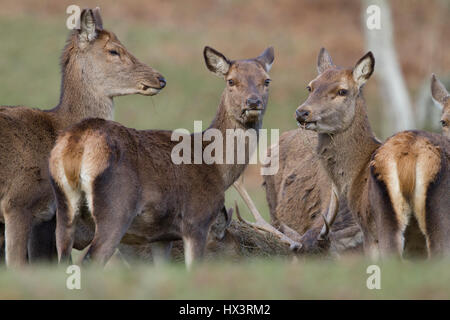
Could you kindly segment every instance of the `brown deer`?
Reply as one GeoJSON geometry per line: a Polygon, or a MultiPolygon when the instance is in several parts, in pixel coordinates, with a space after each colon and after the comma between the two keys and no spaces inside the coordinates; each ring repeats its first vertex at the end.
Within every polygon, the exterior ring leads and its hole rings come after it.
{"type": "MultiPolygon", "coordinates": [[[[232,219],[233,209],[226,210],[222,209],[214,222],[211,226],[206,243],[205,254],[205,258],[212,260],[217,258],[238,261],[246,258],[263,257],[292,257],[298,253],[290,249],[290,244],[284,241],[272,232],[265,232],[251,226],[246,223],[232,219]]],[[[141,261],[152,261],[153,257],[151,244],[138,244],[128,243],[126,244],[122,242],[119,246],[120,253],[126,260],[131,263],[136,260],[141,261]]],[[[170,257],[172,261],[184,262],[184,255],[183,240],[173,241],[170,257]]]]}
{"type": "Polygon", "coordinates": [[[433,73],[431,83],[431,91],[433,99],[437,104],[441,106],[442,110],[442,114],[440,122],[442,127],[442,132],[445,137],[450,138],[450,95],[444,86],[437,78],[433,73]]]}
{"type": "MultiPolygon", "coordinates": [[[[333,253],[338,251],[333,233],[330,241],[328,233],[339,208],[332,203],[327,214],[325,229],[321,224],[319,232],[314,234],[314,240],[307,239],[291,232],[289,235],[284,234],[264,220],[258,211],[243,185],[239,180],[232,184],[241,196],[255,218],[257,222],[248,222],[241,217],[239,210],[236,204],[237,221],[232,219],[233,210],[223,207],[211,227],[206,241],[205,256],[210,259],[223,258],[238,260],[254,257],[298,257],[328,253],[330,248],[330,242],[333,249],[333,253]],[[295,240],[304,241],[304,243],[299,243],[295,240]],[[308,247],[303,249],[304,245],[308,247]]],[[[150,261],[155,258],[153,252],[155,248],[152,245],[129,237],[126,241],[122,241],[118,247],[121,255],[127,262],[140,261],[150,261]]],[[[182,261],[184,257],[183,240],[178,240],[173,242],[170,258],[175,261],[182,261]]]]}
{"type": "Polygon", "coordinates": [[[322,167],[315,151],[317,143],[317,133],[299,128],[283,133],[280,137],[279,143],[268,150],[269,155],[275,152],[279,153],[279,171],[274,175],[267,175],[263,176],[267,199],[270,211],[272,225],[284,232],[290,228],[298,234],[296,238],[302,245],[301,253],[329,253],[322,248],[330,248],[335,253],[353,252],[359,250],[362,244],[362,235],[359,227],[349,210],[343,197],[339,197],[339,212],[331,228],[328,240],[333,243],[327,244],[319,236],[324,224],[322,216],[328,209],[332,184],[326,172],[322,167]]]}
{"type": "MultiPolygon", "coordinates": [[[[90,247],[85,257],[101,263],[106,263],[119,243],[156,243],[159,252],[167,253],[173,240],[183,239],[186,264],[189,268],[194,260],[202,258],[209,228],[224,204],[224,192],[238,178],[245,168],[252,150],[248,150],[245,163],[239,164],[185,164],[175,164],[172,160],[172,152],[177,143],[171,140],[172,131],[153,130],[139,131],[127,128],[111,121],[96,119],[81,122],[61,135],[50,156],[50,170],[57,202],[57,228],[56,232],[59,260],[68,260],[73,245],[75,228],[79,215],[79,207],[85,200],[95,221],[95,234],[90,247]]],[[[232,61],[212,48],[206,47],[203,53],[208,70],[225,79],[226,84],[216,116],[208,130],[215,129],[225,137],[228,129],[239,129],[245,134],[249,129],[256,130],[260,128],[267,103],[270,78],[268,74],[274,58],[273,48],[268,48],[258,58],[232,61]]],[[[205,150],[212,142],[202,142],[201,151],[205,150]]],[[[196,134],[184,137],[196,139],[196,134]]],[[[247,150],[251,144],[246,140],[247,150]]],[[[229,144],[224,142],[224,151],[229,144]]],[[[234,158],[237,152],[235,147],[233,151],[234,158]]]]}
{"type": "MultiPolygon", "coordinates": [[[[51,220],[55,216],[56,205],[48,175],[48,158],[59,131],[86,118],[97,117],[108,119],[113,119],[113,97],[131,94],[156,95],[165,85],[165,81],[159,72],[145,65],[135,58],[121,43],[113,33],[104,29],[98,8],[82,10],[80,21],[80,29],[70,33],[61,58],[62,76],[60,102],[54,109],[46,111],[19,106],[15,107],[0,106],[0,220],[5,223],[6,261],[9,266],[25,264],[27,260],[27,246],[32,226],[51,220]]],[[[38,246],[41,239],[37,233],[35,244],[30,247],[38,246]]],[[[42,230],[55,234],[51,227],[42,230]]],[[[41,237],[50,238],[47,233],[41,237]]]]}
{"type": "Polygon", "coordinates": [[[448,164],[450,140],[440,135],[419,131],[405,131],[395,135],[382,144],[375,138],[369,123],[361,89],[373,73],[375,60],[371,51],[362,57],[352,69],[339,68],[334,65],[327,51],[323,49],[319,52],[318,65],[319,76],[310,82],[307,88],[310,94],[306,101],[296,110],[296,117],[299,124],[307,129],[318,132],[317,152],[340,196],[345,197],[349,208],[355,216],[363,231],[364,237],[364,248],[369,255],[376,256],[380,253],[384,256],[393,254],[402,255],[404,231],[411,220],[415,219],[427,242],[429,254],[450,253],[450,240],[448,230],[450,225],[449,170],[448,164]]]}

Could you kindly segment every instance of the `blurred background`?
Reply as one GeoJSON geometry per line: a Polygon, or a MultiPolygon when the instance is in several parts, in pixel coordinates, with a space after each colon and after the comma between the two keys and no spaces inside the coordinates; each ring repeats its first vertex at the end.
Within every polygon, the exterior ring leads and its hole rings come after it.
{"type": "MultiPolygon", "coordinates": [[[[450,0],[398,0],[394,1],[374,0],[287,0],[267,1],[207,0],[176,1],[148,0],[110,1],[20,0],[0,0],[0,105],[24,105],[46,109],[52,108],[58,103],[60,84],[59,57],[69,31],[66,27],[66,8],[73,3],[83,8],[100,6],[105,28],[115,32],[124,45],[142,61],[159,70],[167,78],[168,86],[158,95],[151,98],[140,96],[121,97],[115,100],[115,120],[127,126],[142,129],[158,128],[165,129],[185,128],[193,130],[193,120],[203,120],[205,128],[214,117],[224,85],[223,81],[210,73],[204,65],[202,51],[205,44],[214,47],[231,59],[256,57],[269,45],[274,45],[276,55],[271,74],[272,80],[270,99],[264,122],[264,128],[279,128],[281,132],[297,127],[293,115],[296,108],[307,97],[306,85],[316,74],[316,58],[321,47],[327,48],[337,65],[351,67],[369,49],[374,50],[376,61],[374,79],[368,82],[365,89],[370,121],[376,133],[382,140],[400,129],[416,128],[438,131],[440,111],[432,105],[429,86],[431,73],[436,73],[449,89],[450,79],[450,0]],[[381,8],[381,30],[369,31],[366,26],[367,9],[373,3],[381,8]]],[[[251,165],[245,173],[245,182],[259,209],[267,216],[268,211],[258,165],[251,165]]],[[[227,204],[231,205],[237,197],[233,190],[227,194],[227,204]]]]}

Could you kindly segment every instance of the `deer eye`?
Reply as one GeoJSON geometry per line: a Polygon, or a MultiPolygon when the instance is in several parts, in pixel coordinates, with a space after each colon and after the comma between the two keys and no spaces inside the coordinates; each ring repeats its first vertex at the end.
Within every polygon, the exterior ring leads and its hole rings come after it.
{"type": "Polygon", "coordinates": [[[233,79],[229,79],[228,82],[229,86],[234,86],[235,85],[235,81],[233,79]]]}
{"type": "Polygon", "coordinates": [[[307,92],[311,92],[312,90],[313,89],[309,86],[308,86],[305,88],[309,91],[307,92]]]}
{"type": "Polygon", "coordinates": [[[446,121],[445,120],[441,120],[440,123],[442,127],[446,127],[447,125],[446,121]]]}
{"type": "Polygon", "coordinates": [[[338,95],[341,96],[346,96],[348,92],[349,91],[345,89],[341,89],[338,91],[338,95]]]}
{"type": "Polygon", "coordinates": [[[268,87],[270,85],[271,79],[266,79],[264,83],[265,86],[268,87]]]}
{"type": "Polygon", "coordinates": [[[120,56],[119,52],[115,50],[109,50],[109,54],[113,55],[114,56],[120,56]]]}

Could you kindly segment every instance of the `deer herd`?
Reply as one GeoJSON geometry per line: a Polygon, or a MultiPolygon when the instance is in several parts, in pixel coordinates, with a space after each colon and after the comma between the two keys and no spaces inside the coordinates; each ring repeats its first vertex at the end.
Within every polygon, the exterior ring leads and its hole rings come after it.
{"type": "MultiPolygon", "coordinates": [[[[71,261],[72,248],[80,250],[87,248],[84,259],[105,265],[116,251],[127,260],[151,260],[156,263],[172,259],[184,259],[187,267],[207,256],[227,256],[233,258],[248,256],[333,256],[362,252],[370,258],[403,257],[408,250],[429,257],[450,256],[450,94],[434,74],[431,80],[431,95],[436,104],[442,107],[442,134],[413,130],[400,132],[382,142],[375,137],[368,119],[362,88],[374,72],[375,58],[370,51],[351,68],[336,67],[326,49],[320,49],[317,65],[318,75],[306,87],[310,94],[294,113],[299,128],[282,134],[278,143],[267,151],[280,160],[277,174],[263,176],[271,222],[265,221],[239,179],[249,162],[234,164],[174,164],[170,155],[176,143],[171,139],[172,131],[131,129],[113,121],[114,97],[133,94],[156,95],[167,85],[164,77],[156,70],[142,63],[128,51],[113,33],[104,29],[98,8],[82,10],[79,28],[71,31],[61,57],[62,77],[60,99],[56,107],[47,111],[20,106],[0,106],[0,257],[11,268],[45,260],[71,261]],[[233,184],[257,221],[249,222],[242,218],[238,207],[226,209],[224,192],[233,184]]],[[[271,65],[274,61],[274,50],[271,46],[254,59],[232,60],[214,49],[206,46],[203,53],[207,69],[225,81],[225,87],[210,127],[224,134],[228,129],[259,130],[268,104],[271,65]]],[[[202,141],[202,149],[210,147],[211,141],[202,141]]],[[[255,149],[247,142],[246,149],[255,149]]]]}

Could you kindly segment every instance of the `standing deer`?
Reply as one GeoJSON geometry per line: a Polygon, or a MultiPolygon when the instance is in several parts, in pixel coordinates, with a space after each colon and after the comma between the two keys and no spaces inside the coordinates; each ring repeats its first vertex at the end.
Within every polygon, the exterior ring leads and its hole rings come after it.
{"type": "MultiPolygon", "coordinates": [[[[107,262],[120,242],[127,243],[155,243],[155,251],[166,254],[170,249],[171,241],[183,239],[186,264],[188,268],[203,255],[209,227],[224,205],[224,192],[242,173],[249,159],[244,164],[174,164],[171,157],[172,151],[177,143],[171,140],[172,131],[153,130],[139,131],[127,128],[111,121],[96,119],[84,121],[68,130],[59,137],[50,157],[50,170],[57,202],[57,228],[56,232],[59,261],[69,259],[74,239],[74,233],[78,218],[80,204],[86,202],[95,222],[95,234],[85,258],[90,258],[103,264],[107,262]]],[[[240,129],[244,132],[260,128],[268,99],[270,78],[268,74],[274,59],[273,47],[267,49],[256,59],[230,61],[222,54],[207,46],[204,50],[205,63],[210,71],[225,79],[227,85],[223,92],[216,116],[209,129],[217,129],[225,138],[227,129],[240,129]]],[[[202,151],[212,143],[203,142],[202,151]]],[[[237,148],[233,152],[236,158],[237,148]]],[[[224,150],[228,150],[225,142],[224,150]]],[[[248,150],[248,155],[254,150],[248,150]]]]}
{"type": "Polygon", "coordinates": [[[450,138],[450,95],[442,83],[438,80],[433,73],[431,83],[431,91],[433,99],[442,107],[442,114],[440,122],[442,127],[442,132],[445,137],[450,138]]]}
{"type": "Polygon", "coordinates": [[[416,219],[419,227],[426,240],[429,254],[450,253],[450,226],[449,169],[448,165],[450,140],[440,135],[419,131],[405,131],[395,135],[382,144],[374,136],[369,123],[361,89],[373,73],[375,60],[371,51],[358,61],[353,69],[335,67],[327,50],[323,49],[319,52],[318,65],[319,76],[308,84],[307,88],[310,94],[306,101],[296,109],[296,117],[299,124],[307,129],[318,132],[317,152],[340,196],[345,197],[349,207],[361,226],[364,236],[364,246],[366,253],[373,257],[381,253],[383,257],[393,254],[402,255],[404,231],[411,220],[416,219]]]}
{"type": "MultiPolygon", "coordinates": [[[[27,246],[31,231],[33,226],[50,220],[54,217],[56,206],[51,185],[48,176],[48,158],[57,136],[58,132],[86,118],[97,117],[113,119],[113,97],[131,94],[156,95],[166,84],[160,73],[137,60],[120,42],[113,33],[103,29],[102,21],[98,8],[82,10],[80,21],[81,29],[71,32],[61,58],[62,76],[60,102],[54,109],[46,111],[19,106],[15,107],[0,106],[0,220],[5,223],[6,260],[8,266],[23,265],[27,260],[27,246]]],[[[29,256],[33,256],[33,247],[39,247],[41,240],[39,234],[31,246],[29,256]]],[[[50,227],[42,229],[50,234],[55,231],[50,227]]],[[[42,234],[42,238],[49,238],[49,234],[42,234]]]]}

